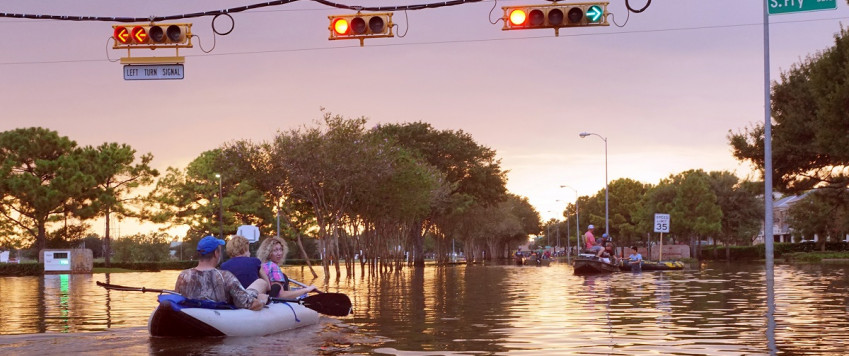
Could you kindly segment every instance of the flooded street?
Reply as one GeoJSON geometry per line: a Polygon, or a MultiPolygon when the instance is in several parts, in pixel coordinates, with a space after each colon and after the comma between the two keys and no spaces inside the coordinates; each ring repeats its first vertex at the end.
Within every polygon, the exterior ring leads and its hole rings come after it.
{"type": "MultiPolygon", "coordinates": [[[[129,286],[171,289],[179,271],[82,275],[56,275],[0,278],[0,290],[5,298],[0,320],[0,354],[42,354],[55,351],[101,354],[283,354],[311,355],[380,354],[406,355],[539,354],[559,355],[576,353],[614,355],[659,354],[769,354],[763,264],[709,264],[682,271],[627,273],[588,277],[574,276],[568,263],[554,263],[548,267],[527,267],[507,265],[429,266],[422,270],[406,269],[399,273],[370,276],[331,278],[327,290],[349,294],[354,305],[354,315],[341,318],[321,317],[319,324],[264,337],[190,339],[150,338],[145,324],[155,305],[156,293],[108,291],[95,285],[97,281],[129,286]]],[[[775,271],[775,298],[776,302],[774,342],[777,352],[792,354],[810,353],[842,355],[849,349],[849,283],[846,265],[777,265],[775,271]]],[[[305,283],[315,283],[303,267],[287,267],[286,274],[305,283]]]]}

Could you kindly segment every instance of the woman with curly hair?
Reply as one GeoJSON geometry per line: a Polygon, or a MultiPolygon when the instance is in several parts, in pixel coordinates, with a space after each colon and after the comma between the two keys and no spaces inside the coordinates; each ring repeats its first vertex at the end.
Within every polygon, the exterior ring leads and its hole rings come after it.
{"type": "Polygon", "coordinates": [[[285,258],[288,252],[286,241],[279,237],[269,237],[262,242],[257,252],[257,256],[262,262],[261,269],[267,276],[271,286],[270,296],[288,299],[296,298],[306,293],[313,291],[318,291],[317,287],[311,285],[305,288],[290,290],[288,277],[282,272],[279,266],[285,263],[285,258]]]}

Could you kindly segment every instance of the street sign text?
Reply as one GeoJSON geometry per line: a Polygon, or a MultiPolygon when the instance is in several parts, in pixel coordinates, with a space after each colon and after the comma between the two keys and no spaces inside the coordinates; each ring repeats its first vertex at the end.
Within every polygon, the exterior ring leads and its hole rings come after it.
{"type": "Polygon", "coordinates": [[[182,64],[171,64],[167,65],[124,65],[124,80],[150,80],[173,79],[184,79],[184,68],[182,64]]]}
{"type": "Polygon", "coordinates": [[[769,14],[780,14],[809,11],[824,10],[836,9],[837,5],[837,0],[766,0],[768,3],[768,10],[769,14]]]}

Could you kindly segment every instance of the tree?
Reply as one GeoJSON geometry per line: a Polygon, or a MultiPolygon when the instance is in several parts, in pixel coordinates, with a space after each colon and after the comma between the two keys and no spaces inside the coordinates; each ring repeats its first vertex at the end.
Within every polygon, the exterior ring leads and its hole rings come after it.
{"type": "Polygon", "coordinates": [[[729,244],[737,245],[739,241],[751,241],[751,237],[757,234],[763,221],[763,204],[757,196],[758,192],[754,182],[741,182],[737,176],[727,171],[713,171],[708,174],[710,186],[717,198],[717,203],[722,211],[721,232],[716,238],[726,243],[726,257],[730,258],[729,244]]]}
{"type": "Polygon", "coordinates": [[[153,158],[150,153],[141,156],[136,164],[136,151],[126,144],[110,143],[105,143],[95,148],[85,147],[85,160],[90,165],[97,184],[91,192],[93,203],[82,212],[84,217],[102,216],[105,220],[105,233],[103,243],[105,263],[108,267],[110,263],[110,245],[111,241],[110,230],[111,214],[117,214],[119,218],[128,217],[142,218],[139,209],[133,209],[132,205],[141,201],[142,197],[132,194],[137,188],[151,184],[159,172],[149,166],[153,158]]]}
{"type": "Polygon", "coordinates": [[[789,211],[789,223],[793,228],[794,235],[813,240],[814,235],[820,237],[818,242],[821,250],[825,252],[825,243],[828,237],[836,237],[844,235],[849,229],[849,223],[847,223],[847,209],[849,197],[849,192],[845,191],[821,190],[814,190],[792,206],[789,211]]]}
{"type": "Polygon", "coordinates": [[[642,199],[648,189],[647,185],[631,179],[626,178],[622,178],[611,182],[608,187],[609,191],[609,204],[611,229],[610,236],[614,236],[619,241],[627,242],[624,246],[630,245],[630,241],[635,239],[639,240],[643,234],[640,228],[640,223],[642,207],[642,199]]]}
{"type": "Polygon", "coordinates": [[[500,160],[496,159],[494,150],[476,143],[470,135],[462,131],[445,130],[441,131],[435,129],[429,124],[421,122],[380,125],[372,129],[378,133],[392,139],[444,173],[446,182],[451,188],[449,199],[445,200],[449,205],[433,206],[429,218],[418,222],[419,228],[412,230],[414,243],[414,252],[415,266],[424,267],[423,242],[423,234],[428,222],[452,213],[455,209],[462,209],[476,203],[484,207],[503,201],[506,196],[506,172],[501,170],[500,160]]]}
{"type": "Polygon", "coordinates": [[[36,247],[40,250],[46,248],[47,226],[53,219],[66,214],[78,214],[89,202],[87,193],[93,190],[97,182],[91,165],[85,162],[86,156],[74,141],[55,132],[44,128],[34,127],[17,129],[0,133],[0,214],[4,223],[0,225],[5,228],[4,233],[34,239],[36,247]]]}
{"type": "Polygon", "coordinates": [[[166,260],[170,257],[169,248],[172,237],[162,233],[154,233],[145,234],[137,234],[125,237],[115,241],[115,259],[122,262],[157,262],[166,260]]]}
{"type": "Polygon", "coordinates": [[[257,189],[250,180],[244,178],[245,173],[237,174],[235,170],[225,169],[231,166],[223,159],[222,148],[204,152],[189,164],[184,171],[170,166],[163,177],[158,181],[154,190],[147,198],[150,206],[146,212],[150,219],[159,223],[166,223],[170,227],[178,225],[188,225],[190,229],[203,235],[218,232],[221,228],[219,224],[223,225],[224,232],[235,232],[238,225],[246,223],[256,224],[267,229],[273,221],[273,214],[263,192],[257,189]],[[216,178],[216,174],[221,175],[221,182],[216,178]]]}
{"type": "MultiPolygon", "coordinates": [[[[781,81],[772,84],[772,164],[775,189],[790,193],[799,193],[815,187],[845,189],[849,186],[849,136],[845,133],[849,124],[849,113],[846,109],[849,97],[849,34],[845,28],[835,35],[835,46],[809,57],[781,74],[781,81]]],[[[735,157],[742,161],[749,161],[762,171],[764,166],[764,128],[762,123],[749,129],[728,136],[735,157]]]]}
{"type": "Polygon", "coordinates": [[[698,249],[693,243],[696,238],[699,244],[703,237],[719,233],[721,229],[722,211],[718,205],[716,196],[710,187],[707,174],[701,170],[692,170],[681,173],[675,179],[677,188],[670,215],[670,220],[676,222],[671,224],[671,230],[689,238],[694,258],[698,256],[698,249]]]}

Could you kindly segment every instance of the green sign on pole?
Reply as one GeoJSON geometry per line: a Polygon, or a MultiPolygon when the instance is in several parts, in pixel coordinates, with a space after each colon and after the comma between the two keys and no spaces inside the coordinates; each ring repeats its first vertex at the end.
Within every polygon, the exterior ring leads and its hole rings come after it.
{"type": "Polygon", "coordinates": [[[768,4],[768,11],[770,15],[777,14],[782,14],[809,11],[826,10],[832,10],[837,8],[837,0],[765,0],[768,4]]]}

